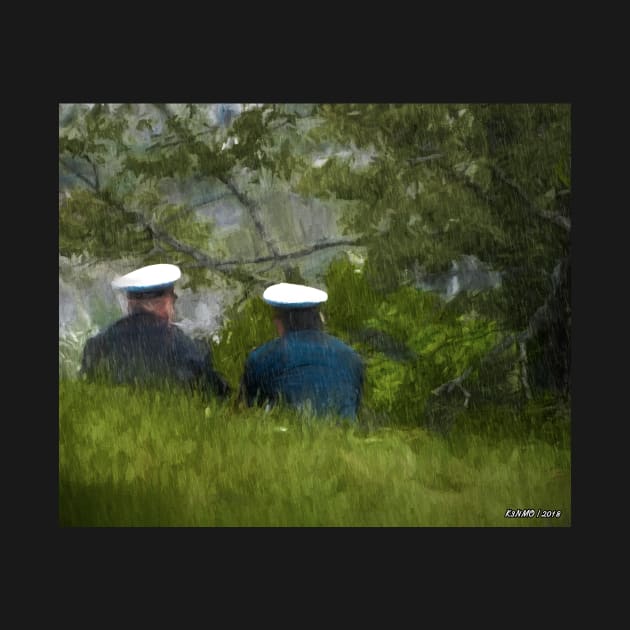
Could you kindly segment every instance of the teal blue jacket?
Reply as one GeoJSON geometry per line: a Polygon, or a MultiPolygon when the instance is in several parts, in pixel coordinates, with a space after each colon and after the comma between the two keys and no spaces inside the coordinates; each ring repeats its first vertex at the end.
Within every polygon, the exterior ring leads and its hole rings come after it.
{"type": "Polygon", "coordinates": [[[335,337],[315,329],[290,332],[255,349],[247,357],[241,385],[243,394],[248,405],[269,403],[273,405],[281,400],[290,406],[300,409],[308,406],[318,415],[335,414],[352,420],[356,418],[362,395],[365,369],[363,360],[354,350],[335,337]]]}

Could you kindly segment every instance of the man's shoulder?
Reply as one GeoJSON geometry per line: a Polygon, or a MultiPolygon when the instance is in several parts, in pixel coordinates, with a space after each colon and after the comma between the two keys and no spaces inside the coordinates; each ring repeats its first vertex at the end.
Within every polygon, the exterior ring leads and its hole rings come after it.
{"type": "Polygon", "coordinates": [[[86,340],[86,347],[95,347],[104,344],[116,335],[119,328],[119,323],[125,318],[122,318],[103,327],[86,340]]]}
{"type": "Polygon", "coordinates": [[[192,351],[199,349],[194,341],[183,331],[177,327],[169,324],[157,317],[150,314],[132,314],[121,318],[104,328],[94,337],[95,343],[109,345],[127,341],[144,339],[149,343],[163,343],[170,339],[169,343],[175,342],[177,346],[192,351]]]}
{"type": "Polygon", "coordinates": [[[260,362],[276,354],[280,348],[281,339],[277,338],[269,341],[251,350],[247,357],[247,362],[251,364],[260,362]]]}
{"type": "Polygon", "coordinates": [[[205,355],[211,353],[211,347],[209,343],[202,338],[192,337],[175,324],[171,324],[170,329],[175,338],[177,344],[183,348],[194,354],[205,355]]]}
{"type": "Polygon", "coordinates": [[[317,353],[322,352],[336,357],[342,361],[357,364],[364,362],[361,357],[353,348],[337,337],[324,331],[308,330],[304,331],[299,331],[289,334],[288,341],[294,352],[301,354],[305,353],[309,354],[313,352],[317,353]]]}
{"type": "Polygon", "coordinates": [[[171,323],[166,326],[166,329],[170,330],[174,336],[178,339],[188,342],[192,344],[201,346],[204,342],[200,339],[192,337],[181,328],[177,323],[171,323]]]}
{"type": "Polygon", "coordinates": [[[332,335],[328,333],[322,332],[321,334],[327,345],[341,352],[353,355],[359,357],[358,353],[350,346],[339,338],[332,335]]]}
{"type": "Polygon", "coordinates": [[[144,327],[148,324],[152,323],[154,318],[150,316],[148,317],[143,314],[131,314],[129,315],[125,315],[103,328],[99,334],[105,336],[119,333],[128,329],[131,329],[144,327]]]}
{"type": "Polygon", "coordinates": [[[84,356],[88,356],[94,353],[97,349],[103,345],[105,339],[104,332],[106,331],[102,330],[91,336],[86,340],[84,345],[83,352],[84,356]]]}

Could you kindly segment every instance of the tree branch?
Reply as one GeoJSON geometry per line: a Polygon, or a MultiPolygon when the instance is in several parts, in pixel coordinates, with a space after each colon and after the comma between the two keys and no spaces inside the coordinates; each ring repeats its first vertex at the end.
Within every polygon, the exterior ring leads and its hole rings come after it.
{"type": "Polygon", "coordinates": [[[97,192],[100,191],[100,184],[98,172],[96,164],[92,161],[88,154],[83,155],[83,156],[88,163],[92,166],[92,168],[94,175],[94,187],[97,192]]]}
{"type": "MultiPolygon", "coordinates": [[[[260,257],[250,260],[231,260],[223,261],[211,258],[199,250],[176,239],[169,234],[160,230],[144,217],[141,213],[128,210],[121,204],[110,201],[109,202],[121,211],[130,214],[140,226],[148,230],[155,241],[167,244],[174,249],[191,257],[197,262],[197,266],[212,269],[227,275],[231,275],[229,271],[225,269],[230,267],[268,262],[274,262],[306,256],[318,250],[344,245],[358,245],[361,239],[341,239],[316,244],[298,251],[285,254],[279,254],[276,249],[273,255],[260,257]]],[[[94,191],[99,192],[94,183],[60,159],[61,164],[69,171],[90,186],[94,191]]],[[[239,197],[239,201],[245,198],[235,188],[233,184],[222,181],[239,197]]],[[[259,281],[263,279],[256,274],[242,272],[253,280],[259,281]]]]}
{"type": "Polygon", "coordinates": [[[193,209],[209,204],[214,203],[230,195],[231,193],[226,192],[210,199],[206,199],[197,203],[188,206],[193,209]]]}
{"type": "Polygon", "coordinates": [[[435,396],[439,396],[443,393],[451,393],[455,388],[459,388],[464,393],[465,397],[464,407],[467,407],[469,402],[470,394],[467,390],[465,390],[462,384],[463,382],[468,376],[472,370],[472,367],[469,367],[458,377],[447,382],[432,391],[435,396]]]}
{"type": "Polygon", "coordinates": [[[91,188],[96,191],[98,190],[97,185],[75,169],[73,168],[65,161],[60,157],[59,161],[62,166],[73,175],[85,183],[91,188]]]}
{"type": "Polygon", "coordinates": [[[528,382],[527,357],[526,342],[519,342],[520,355],[520,359],[521,371],[520,375],[521,381],[527,400],[532,400],[532,395],[531,390],[528,382]]]}
{"type": "Polygon", "coordinates": [[[436,159],[443,157],[443,154],[439,153],[436,153],[425,156],[419,156],[415,158],[409,160],[409,164],[411,165],[415,165],[419,163],[436,159]]]}
{"type": "Polygon", "coordinates": [[[316,251],[328,248],[344,245],[354,246],[360,244],[361,240],[359,237],[355,239],[341,239],[333,241],[321,242],[304,249],[285,254],[279,254],[271,256],[266,256],[260,257],[250,260],[232,260],[217,262],[217,267],[222,267],[238,265],[255,264],[272,261],[279,261],[307,256],[316,251]]]}
{"type": "MultiPolygon", "coordinates": [[[[304,249],[286,254],[280,254],[275,246],[268,243],[273,255],[260,257],[250,260],[231,260],[223,261],[212,258],[197,249],[178,240],[169,234],[159,229],[138,212],[128,210],[121,203],[113,202],[110,198],[109,202],[120,211],[131,215],[140,226],[147,229],[156,243],[161,242],[167,244],[176,251],[187,255],[197,262],[196,266],[211,269],[228,276],[232,275],[226,268],[251,264],[257,264],[267,262],[277,262],[306,256],[316,251],[344,245],[357,245],[361,242],[359,238],[351,239],[341,239],[318,243],[304,249]]],[[[265,229],[255,215],[256,211],[251,203],[235,186],[231,181],[220,179],[251,213],[258,231],[267,243],[265,229]]],[[[83,181],[96,192],[99,192],[96,184],[68,165],[63,159],[59,158],[60,163],[70,172],[83,181]]],[[[245,273],[241,269],[240,273],[258,282],[265,279],[254,273],[245,273]]]]}
{"type": "MultiPolygon", "coordinates": [[[[502,171],[495,166],[491,166],[493,171],[501,181],[512,188],[528,205],[530,210],[535,214],[561,227],[566,231],[570,231],[571,225],[569,218],[549,211],[538,208],[534,205],[518,184],[508,179],[502,171]]],[[[450,168],[446,170],[455,180],[471,190],[479,199],[485,203],[496,203],[496,197],[490,193],[483,190],[479,185],[450,168]]]]}
{"type": "Polygon", "coordinates": [[[254,224],[255,228],[261,239],[272,253],[272,258],[278,258],[279,254],[279,250],[269,237],[259,215],[259,210],[256,204],[248,198],[246,194],[238,189],[230,178],[217,177],[236,197],[241,204],[247,209],[254,224]]]}
{"type": "MultiPolygon", "coordinates": [[[[212,259],[195,248],[179,241],[170,235],[158,229],[139,212],[131,211],[126,208],[120,203],[108,199],[109,203],[120,211],[130,215],[136,220],[137,224],[149,231],[154,241],[166,243],[177,251],[189,255],[203,267],[213,269],[221,273],[229,275],[229,272],[224,271],[218,267],[220,261],[212,259]]],[[[91,187],[95,192],[99,192],[95,183],[91,181],[59,158],[59,160],[64,167],[91,187]]],[[[156,242],[153,250],[160,246],[156,242]]]]}
{"type": "Polygon", "coordinates": [[[546,210],[543,210],[535,206],[528,196],[518,183],[510,179],[501,168],[494,164],[491,166],[492,172],[496,174],[500,181],[501,181],[517,193],[528,205],[535,214],[552,222],[570,232],[571,224],[569,218],[546,210]]]}
{"type": "MultiPolygon", "coordinates": [[[[187,140],[180,139],[167,142],[157,142],[154,144],[148,146],[146,150],[148,152],[154,151],[155,149],[159,149],[176,146],[183,144],[187,142],[187,140]]],[[[212,132],[215,130],[211,128],[200,132],[194,133],[192,137],[196,139],[201,136],[212,132]]]]}

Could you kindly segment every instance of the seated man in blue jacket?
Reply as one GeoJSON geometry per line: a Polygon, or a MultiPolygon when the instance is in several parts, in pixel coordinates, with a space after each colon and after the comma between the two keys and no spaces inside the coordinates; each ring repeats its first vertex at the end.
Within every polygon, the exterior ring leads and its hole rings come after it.
{"type": "Polygon", "coordinates": [[[229,387],[226,381],[214,370],[209,346],[200,341],[189,338],[174,322],[176,296],[173,285],[182,273],[176,265],[157,264],[143,267],[113,280],[112,287],[116,290],[125,291],[128,305],[128,314],[112,324],[87,341],[83,354],[81,372],[88,381],[102,379],[110,382],[162,387],[167,384],[183,387],[190,392],[197,392],[207,399],[214,397],[225,398],[229,393],[229,387]]]}
{"type": "Polygon", "coordinates": [[[279,337],[255,349],[248,355],[241,384],[241,395],[249,406],[267,404],[273,405],[281,401],[292,407],[300,409],[308,408],[318,415],[334,414],[354,421],[361,401],[364,377],[364,364],[361,358],[354,350],[338,339],[323,332],[323,324],[318,305],[327,300],[326,292],[308,286],[286,283],[280,283],[267,288],[263,294],[263,299],[274,308],[274,321],[279,337]]]}

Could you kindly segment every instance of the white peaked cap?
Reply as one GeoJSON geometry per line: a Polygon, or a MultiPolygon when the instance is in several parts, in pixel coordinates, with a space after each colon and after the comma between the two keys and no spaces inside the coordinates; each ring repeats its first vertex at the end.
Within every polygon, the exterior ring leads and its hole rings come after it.
{"type": "Polygon", "coordinates": [[[328,295],[325,291],[303,285],[287,283],[280,283],[271,286],[266,289],[263,294],[263,300],[274,307],[283,308],[304,308],[316,306],[328,299],[328,295]]]}
{"type": "Polygon", "coordinates": [[[168,264],[154,264],[137,269],[125,275],[118,277],[112,281],[111,285],[113,289],[124,290],[128,292],[133,292],[154,291],[166,288],[173,285],[181,276],[181,270],[176,265],[168,264]]]}

